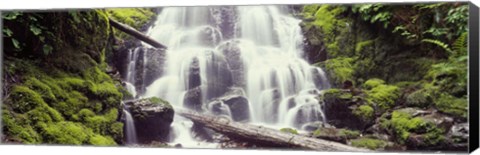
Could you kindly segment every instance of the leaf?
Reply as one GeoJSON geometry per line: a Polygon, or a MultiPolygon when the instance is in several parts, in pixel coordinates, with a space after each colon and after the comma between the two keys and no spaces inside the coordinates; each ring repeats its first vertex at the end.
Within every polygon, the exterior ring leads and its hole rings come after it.
{"type": "Polygon", "coordinates": [[[35,35],[37,35],[41,34],[42,30],[36,26],[34,25],[30,25],[30,31],[35,35]]]}
{"type": "Polygon", "coordinates": [[[21,13],[19,12],[13,11],[15,12],[11,12],[5,13],[6,14],[2,16],[3,19],[8,20],[13,20],[17,18],[17,17],[21,15],[21,13]]]}
{"type": "Polygon", "coordinates": [[[6,28],[5,28],[2,30],[6,37],[11,37],[13,33],[10,29],[6,28]]]}
{"type": "Polygon", "coordinates": [[[43,47],[43,49],[44,55],[48,55],[51,54],[51,53],[53,49],[53,47],[47,44],[46,43],[43,47]]]}
{"type": "Polygon", "coordinates": [[[12,42],[15,48],[20,49],[21,48],[20,45],[19,41],[13,38],[12,37],[12,42]]]}

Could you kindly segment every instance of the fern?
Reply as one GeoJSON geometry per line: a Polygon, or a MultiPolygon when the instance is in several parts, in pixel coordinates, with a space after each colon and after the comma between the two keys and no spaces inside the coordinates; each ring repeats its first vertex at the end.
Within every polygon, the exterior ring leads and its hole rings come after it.
{"type": "Polygon", "coordinates": [[[422,42],[424,42],[434,44],[440,47],[445,50],[450,54],[454,53],[453,52],[452,49],[449,48],[448,44],[444,43],[443,42],[439,40],[429,39],[423,39],[422,42]]]}
{"type": "Polygon", "coordinates": [[[452,47],[455,53],[455,57],[465,55],[467,55],[468,39],[468,34],[467,32],[463,32],[458,39],[453,43],[452,47]]]}

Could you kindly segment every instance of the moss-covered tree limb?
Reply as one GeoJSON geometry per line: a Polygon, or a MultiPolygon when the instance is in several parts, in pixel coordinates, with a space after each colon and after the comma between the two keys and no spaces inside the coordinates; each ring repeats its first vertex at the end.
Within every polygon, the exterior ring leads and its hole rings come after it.
{"type": "Polygon", "coordinates": [[[124,32],[144,42],[153,46],[153,47],[165,49],[167,48],[166,46],[158,42],[142,33],[127,25],[114,20],[110,18],[109,20],[111,25],[119,30],[124,32]]]}

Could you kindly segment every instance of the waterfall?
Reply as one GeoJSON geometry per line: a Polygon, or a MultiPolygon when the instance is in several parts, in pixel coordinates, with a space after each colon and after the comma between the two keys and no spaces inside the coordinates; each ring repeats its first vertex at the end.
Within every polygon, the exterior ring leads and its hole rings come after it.
{"type": "MultiPolygon", "coordinates": [[[[147,31],[147,35],[167,46],[166,57],[162,70],[163,74],[151,84],[147,86],[144,94],[138,94],[142,97],[157,97],[167,100],[176,108],[189,107],[186,105],[193,105],[215,114],[215,108],[220,113],[232,118],[237,109],[219,100],[233,88],[240,88],[245,92],[244,97],[248,99],[247,107],[250,123],[269,125],[280,127],[290,127],[301,129],[302,125],[319,121],[325,121],[321,103],[317,100],[320,90],[330,87],[322,69],[310,65],[303,59],[303,38],[299,24],[300,20],[290,16],[288,10],[279,6],[213,6],[211,7],[169,7],[162,9],[152,27],[147,31]]],[[[177,136],[173,142],[192,141],[191,137],[186,137],[190,121],[175,115],[172,127],[177,136]]],[[[129,65],[128,82],[133,83],[135,79],[130,72],[136,70],[129,65]]],[[[138,55],[133,51],[129,57],[130,63],[134,62],[138,55]]],[[[149,59],[145,57],[145,62],[149,59]]]]}
{"type": "Polygon", "coordinates": [[[136,131],[133,118],[130,113],[126,110],[123,110],[123,112],[125,116],[125,131],[123,132],[127,133],[123,135],[126,135],[126,144],[129,145],[133,145],[138,143],[137,138],[136,131]]]}

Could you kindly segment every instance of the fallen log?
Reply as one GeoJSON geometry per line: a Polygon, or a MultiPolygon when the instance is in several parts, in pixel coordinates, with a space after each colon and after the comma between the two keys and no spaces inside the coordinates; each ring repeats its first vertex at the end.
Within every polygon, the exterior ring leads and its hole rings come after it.
{"type": "Polygon", "coordinates": [[[268,144],[274,146],[280,146],[290,148],[299,148],[315,150],[322,151],[346,151],[365,152],[370,150],[359,148],[353,147],[339,143],[298,135],[283,132],[269,128],[248,124],[237,122],[232,121],[228,119],[184,110],[177,110],[177,114],[193,121],[208,128],[212,129],[229,137],[237,139],[246,140],[252,142],[264,144],[268,144]]]}
{"type": "Polygon", "coordinates": [[[149,37],[142,33],[127,25],[114,20],[110,18],[109,17],[109,21],[110,25],[121,31],[126,33],[146,43],[151,45],[156,48],[166,49],[167,47],[164,45],[149,37]]]}

